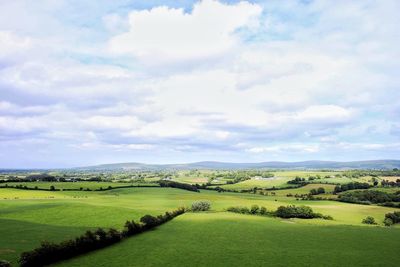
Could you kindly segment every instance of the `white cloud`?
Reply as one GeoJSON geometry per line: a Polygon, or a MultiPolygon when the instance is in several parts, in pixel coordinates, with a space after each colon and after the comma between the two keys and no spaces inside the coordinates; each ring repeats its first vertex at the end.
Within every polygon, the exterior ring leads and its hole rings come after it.
{"type": "Polygon", "coordinates": [[[139,59],[144,63],[148,65],[161,65],[177,61],[205,60],[225,54],[239,44],[240,40],[235,34],[235,30],[244,27],[252,27],[257,20],[254,20],[261,14],[261,8],[257,5],[246,2],[241,2],[234,5],[228,5],[212,0],[204,0],[194,5],[193,9],[190,13],[186,13],[182,8],[179,9],[169,8],[165,6],[154,8],[150,10],[134,11],[129,14],[130,30],[111,39],[110,44],[110,49],[115,53],[131,54],[139,59]]]}

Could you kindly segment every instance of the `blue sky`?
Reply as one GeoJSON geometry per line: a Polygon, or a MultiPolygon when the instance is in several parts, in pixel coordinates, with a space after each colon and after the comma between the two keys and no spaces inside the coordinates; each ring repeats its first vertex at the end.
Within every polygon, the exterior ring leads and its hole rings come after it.
{"type": "Polygon", "coordinates": [[[233,162],[322,160],[400,159],[400,32],[399,1],[197,1],[67,1],[29,1],[0,1],[0,168],[30,168],[67,167],[116,162],[174,163],[213,160],[233,162]]]}

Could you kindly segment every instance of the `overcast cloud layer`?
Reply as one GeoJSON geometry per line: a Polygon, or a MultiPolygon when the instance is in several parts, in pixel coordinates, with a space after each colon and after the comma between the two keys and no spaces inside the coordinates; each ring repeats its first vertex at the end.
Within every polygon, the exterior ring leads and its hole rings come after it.
{"type": "Polygon", "coordinates": [[[289,161],[314,159],[327,160],[400,159],[400,15],[400,0],[371,1],[210,1],[141,1],[15,0],[0,2],[0,167],[15,168],[84,166],[90,164],[134,161],[158,163],[188,162],[206,160],[240,162],[282,160],[289,161]]]}

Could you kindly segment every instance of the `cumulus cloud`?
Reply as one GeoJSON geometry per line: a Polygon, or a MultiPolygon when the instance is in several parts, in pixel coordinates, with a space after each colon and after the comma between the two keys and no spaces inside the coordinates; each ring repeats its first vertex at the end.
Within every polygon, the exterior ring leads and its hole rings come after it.
{"type": "Polygon", "coordinates": [[[129,15],[130,30],[114,37],[110,41],[110,50],[115,53],[122,54],[130,54],[142,61],[144,64],[153,65],[165,64],[184,61],[189,61],[210,60],[210,58],[221,56],[228,52],[240,43],[240,39],[235,35],[235,31],[243,27],[254,27],[261,12],[260,6],[246,2],[241,2],[234,5],[227,5],[217,1],[207,0],[196,3],[190,13],[185,12],[183,8],[170,8],[166,6],[156,7],[149,10],[132,11],[129,15]]]}

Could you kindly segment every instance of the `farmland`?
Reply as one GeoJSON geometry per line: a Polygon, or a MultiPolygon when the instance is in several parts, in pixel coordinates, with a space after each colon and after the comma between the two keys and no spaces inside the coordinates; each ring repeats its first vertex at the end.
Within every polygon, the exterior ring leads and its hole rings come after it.
{"type": "MultiPolygon", "coordinates": [[[[400,228],[396,225],[386,228],[383,223],[386,214],[399,209],[374,205],[363,205],[327,200],[333,196],[333,189],[343,177],[325,178],[326,172],[306,172],[280,171],[274,172],[274,177],[263,179],[253,178],[221,186],[239,190],[219,191],[211,184],[197,193],[177,188],[159,187],[154,178],[137,182],[125,182],[115,179],[110,181],[44,182],[4,182],[0,185],[22,185],[22,188],[0,188],[0,258],[8,261],[17,266],[20,253],[38,247],[41,241],[61,242],[98,227],[122,230],[126,220],[137,220],[147,214],[156,215],[182,207],[189,207],[194,201],[205,200],[211,202],[211,210],[203,213],[187,213],[152,231],[129,238],[115,245],[55,264],[61,266],[159,266],[162,262],[164,266],[207,265],[219,266],[240,265],[259,266],[267,263],[276,266],[289,266],[296,261],[296,266],[308,266],[312,263],[323,261],[325,267],[349,264],[353,266],[394,266],[399,252],[396,242],[400,239],[400,228]],[[253,205],[263,206],[269,211],[274,211],[280,206],[294,205],[299,206],[305,205],[322,214],[332,216],[334,220],[310,219],[288,219],[228,213],[227,209],[232,206],[249,207],[253,205]],[[300,186],[286,183],[296,177],[313,177],[318,175],[323,179],[335,179],[333,183],[317,183],[318,178],[300,186]],[[320,187],[325,190],[321,200],[309,200],[287,195],[307,195],[310,191],[320,187]],[[369,227],[361,222],[368,216],[374,217],[378,225],[369,227]],[[279,185],[267,183],[275,177],[282,177],[280,187],[285,188],[278,191],[279,185]],[[362,249],[354,249],[358,244],[362,244],[362,249]],[[230,255],[227,260],[222,260],[223,255],[230,255]],[[38,188],[26,190],[23,186],[38,188]],[[255,187],[260,189],[242,192],[255,187]],[[351,256],[351,262],[344,259],[351,256]],[[52,186],[57,190],[47,190],[52,186]]],[[[172,174],[172,177],[185,177],[179,182],[197,183],[199,177],[208,181],[213,172],[207,171],[190,175],[186,172],[182,175],[172,174]]],[[[377,186],[376,190],[391,193],[397,192],[395,187],[389,188],[377,186]]],[[[364,176],[350,180],[369,181],[370,177],[364,176]]],[[[220,181],[231,181],[224,176],[220,181]]],[[[162,180],[166,174],[158,174],[162,180]]]]}

